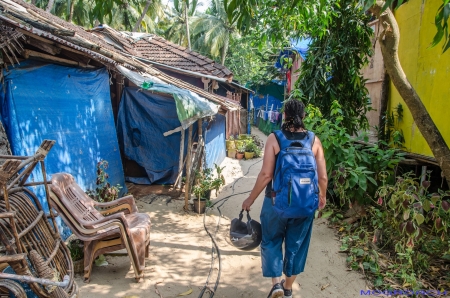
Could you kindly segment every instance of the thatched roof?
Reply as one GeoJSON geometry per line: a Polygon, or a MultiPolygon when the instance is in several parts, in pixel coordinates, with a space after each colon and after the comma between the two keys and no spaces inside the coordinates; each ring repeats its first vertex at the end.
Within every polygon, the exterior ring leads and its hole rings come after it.
{"type": "MultiPolygon", "coordinates": [[[[132,70],[147,74],[155,77],[164,82],[180,88],[189,90],[208,100],[220,105],[224,110],[235,110],[240,108],[240,106],[224,97],[213,94],[183,81],[170,76],[142,62],[125,55],[119,50],[81,27],[74,25],[21,0],[0,0],[0,22],[35,40],[41,41],[43,45],[34,44],[39,47],[53,47],[57,53],[58,48],[59,49],[81,54],[104,65],[110,69],[116,72],[116,66],[120,65],[132,70]]],[[[87,58],[88,62],[84,61],[86,65],[90,62],[87,58]]]]}

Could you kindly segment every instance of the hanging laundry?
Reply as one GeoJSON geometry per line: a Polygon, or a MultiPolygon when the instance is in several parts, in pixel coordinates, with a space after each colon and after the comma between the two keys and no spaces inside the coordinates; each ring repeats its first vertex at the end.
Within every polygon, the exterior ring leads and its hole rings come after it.
{"type": "Polygon", "coordinates": [[[277,123],[278,119],[280,113],[277,111],[276,111],[272,113],[271,122],[273,123],[277,123]]]}
{"type": "Polygon", "coordinates": [[[280,113],[279,114],[277,118],[277,125],[280,125],[281,127],[282,121],[282,115],[284,114],[280,113]]]}
{"type": "Polygon", "coordinates": [[[259,109],[258,112],[257,117],[262,118],[264,117],[264,111],[261,109],[259,109]]]}

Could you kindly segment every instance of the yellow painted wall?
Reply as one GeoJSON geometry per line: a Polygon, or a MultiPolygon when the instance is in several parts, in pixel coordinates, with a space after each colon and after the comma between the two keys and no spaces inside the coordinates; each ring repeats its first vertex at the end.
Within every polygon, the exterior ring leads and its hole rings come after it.
{"type": "MultiPolygon", "coordinates": [[[[438,128],[448,145],[450,145],[450,50],[442,54],[442,43],[433,48],[428,48],[436,32],[434,24],[434,18],[438,7],[442,4],[442,0],[411,0],[402,6],[394,13],[400,28],[399,58],[408,79],[417,92],[438,128]]],[[[403,130],[406,150],[411,152],[428,156],[433,156],[429,147],[414,122],[406,105],[393,85],[391,83],[389,107],[391,112],[401,102],[404,112],[404,118],[398,127],[403,130]]]]}

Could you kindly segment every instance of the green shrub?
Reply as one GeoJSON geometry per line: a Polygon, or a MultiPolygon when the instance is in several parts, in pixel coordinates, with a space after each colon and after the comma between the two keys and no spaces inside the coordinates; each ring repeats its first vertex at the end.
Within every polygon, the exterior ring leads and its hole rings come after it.
{"type": "Polygon", "coordinates": [[[381,141],[370,146],[367,146],[357,142],[362,140],[367,141],[367,137],[353,137],[348,134],[346,128],[341,124],[344,117],[341,107],[337,101],[334,101],[331,106],[331,119],[325,119],[318,108],[308,105],[306,112],[305,124],[308,129],[313,131],[319,138],[323,146],[327,167],[327,172],[330,179],[329,187],[331,194],[338,196],[341,204],[350,203],[355,200],[363,204],[367,204],[373,197],[377,188],[380,179],[379,175],[381,172],[389,174],[389,178],[392,182],[395,175],[395,170],[398,164],[403,158],[403,154],[397,149],[389,147],[385,142],[381,141]]]}

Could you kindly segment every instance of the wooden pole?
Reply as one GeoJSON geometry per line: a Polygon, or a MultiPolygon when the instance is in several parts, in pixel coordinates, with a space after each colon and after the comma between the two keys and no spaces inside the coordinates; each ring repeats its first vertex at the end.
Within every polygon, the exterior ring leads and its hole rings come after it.
{"type": "Polygon", "coordinates": [[[176,186],[177,190],[181,188],[181,179],[178,179],[178,177],[182,175],[184,165],[183,161],[184,155],[184,151],[185,135],[185,131],[183,128],[181,131],[180,154],[179,157],[179,173],[177,178],[178,182],[176,186]]]}
{"type": "Polygon", "coordinates": [[[189,181],[191,180],[191,175],[192,155],[192,134],[193,126],[191,125],[188,130],[188,146],[187,157],[186,174],[185,195],[185,210],[188,210],[188,203],[190,196],[190,185],[189,181]]]}
{"type": "MultiPolygon", "coordinates": [[[[199,119],[198,122],[198,146],[202,146],[204,145],[203,134],[202,125],[203,119],[199,119]]],[[[202,171],[203,166],[202,162],[203,162],[202,158],[200,155],[199,166],[199,170],[202,171]]],[[[198,148],[198,152],[199,150],[201,148],[198,148]]]]}

